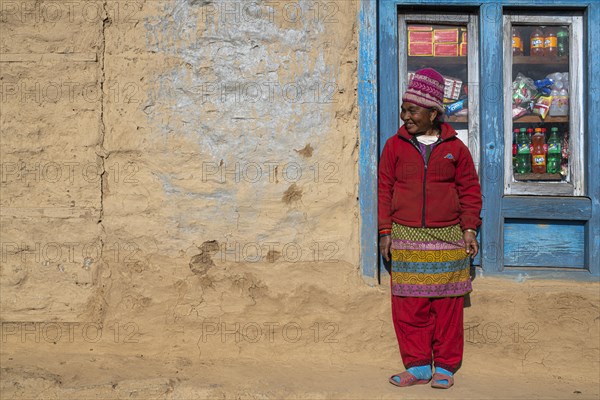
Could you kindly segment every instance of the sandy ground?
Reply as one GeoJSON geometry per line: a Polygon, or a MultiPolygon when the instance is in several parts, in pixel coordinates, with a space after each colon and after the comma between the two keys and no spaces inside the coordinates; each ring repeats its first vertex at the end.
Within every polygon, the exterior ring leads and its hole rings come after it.
{"type": "Polygon", "coordinates": [[[151,282],[155,295],[154,299],[133,312],[117,307],[106,314],[104,321],[2,322],[1,393],[3,399],[107,399],[138,398],[143,399],[250,398],[265,399],[290,398],[525,399],[598,399],[600,395],[600,287],[597,283],[550,281],[524,281],[484,277],[476,277],[469,307],[465,308],[465,358],[454,387],[446,391],[432,389],[428,386],[397,388],[386,382],[390,374],[403,370],[390,318],[389,291],[387,285],[368,287],[349,263],[293,265],[228,265],[179,279],[161,289],[151,282]]]}

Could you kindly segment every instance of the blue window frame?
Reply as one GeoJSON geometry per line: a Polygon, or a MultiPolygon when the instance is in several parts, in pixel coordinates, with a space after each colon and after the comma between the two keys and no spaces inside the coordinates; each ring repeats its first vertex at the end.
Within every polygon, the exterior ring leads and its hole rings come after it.
{"type": "MultiPolygon", "coordinates": [[[[503,176],[504,170],[503,31],[503,16],[506,9],[515,10],[579,10],[584,20],[583,55],[600,55],[600,2],[543,0],[513,1],[484,0],[480,1],[438,0],[361,0],[359,46],[359,115],[360,137],[359,176],[359,201],[361,212],[361,270],[367,281],[375,283],[379,281],[380,272],[377,242],[377,165],[380,143],[396,131],[398,127],[399,81],[398,70],[398,8],[406,6],[475,9],[479,17],[479,83],[486,90],[479,93],[480,121],[480,175],[484,200],[483,213],[484,222],[481,229],[482,265],[487,274],[515,275],[525,272],[530,276],[584,279],[597,279],[600,275],[600,119],[600,63],[584,62],[583,72],[586,92],[583,99],[585,111],[582,121],[586,146],[585,151],[586,197],[571,198],[547,196],[504,196],[503,176]],[[564,269],[526,269],[528,262],[520,263],[514,257],[515,236],[510,236],[512,231],[534,235],[536,230],[531,228],[531,210],[536,210],[537,223],[554,222],[555,236],[565,260],[574,252],[579,252],[580,260],[564,269]],[[563,233],[570,237],[560,239],[563,233]]],[[[541,257],[549,261],[553,254],[549,252],[541,257]]],[[[549,240],[548,235],[540,235],[539,240],[549,240]]],[[[535,240],[529,240],[527,246],[535,245],[535,240]]],[[[546,267],[541,261],[539,267],[546,267]]]]}

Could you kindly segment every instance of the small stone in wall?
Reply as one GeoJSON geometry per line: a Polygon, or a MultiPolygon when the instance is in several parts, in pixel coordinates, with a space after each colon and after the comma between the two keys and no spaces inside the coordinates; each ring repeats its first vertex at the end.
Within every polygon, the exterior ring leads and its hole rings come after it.
{"type": "Polygon", "coordinates": [[[191,270],[194,274],[199,275],[206,275],[208,269],[215,266],[212,256],[219,251],[219,243],[215,240],[204,242],[200,247],[200,253],[192,257],[189,264],[191,270]]]}
{"type": "Polygon", "coordinates": [[[272,263],[276,261],[280,258],[281,258],[281,252],[274,250],[269,250],[266,256],[266,258],[267,262],[272,263]]]}
{"type": "Polygon", "coordinates": [[[294,150],[303,157],[306,158],[308,158],[312,156],[314,150],[310,143],[308,143],[303,149],[299,150],[294,150]]]}
{"type": "Polygon", "coordinates": [[[284,193],[282,199],[283,203],[290,204],[299,201],[302,197],[302,191],[294,182],[284,193]]]}

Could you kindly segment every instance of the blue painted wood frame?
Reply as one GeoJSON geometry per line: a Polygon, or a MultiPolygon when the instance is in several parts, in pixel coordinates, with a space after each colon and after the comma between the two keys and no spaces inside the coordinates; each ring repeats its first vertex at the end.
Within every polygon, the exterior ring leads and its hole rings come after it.
{"type": "MultiPolygon", "coordinates": [[[[401,5],[479,7],[480,47],[480,102],[481,122],[481,177],[484,200],[485,222],[481,228],[483,265],[487,273],[509,275],[522,274],[518,269],[503,270],[503,226],[505,217],[514,218],[515,202],[530,202],[526,199],[503,198],[503,177],[504,131],[502,89],[503,83],[502,20],[504,6],[542,9],[575,7],[584,10],[586,45],[585,54],[600,55],[600,2],[572,0],[481,0],[476,2],[460,0],[377,0],[377,30],[373,28],[375,15],[373,1],[361,0],[360,19],[359,90],[361,149],[359,166],[361,209],[361,268],[365,276],[373,277],[376,272],[376,237],[376,172],[372,169],[385,141],[398,130],[398,23],[397,7],[401,5]],[[375,146],[372,134],[377,123],[379,127],[379,147],[375,146]],[[375,54],[373,42],[378,37],[378,50],[375,54]],[[374,76],[378,79],[378,87],[371,82],[374,76]],[[375,116],[368,110],[376,110],[375,116]],[[370,68],[378,66],[377,72],[370,68]],[[369,98],[362,98],[361,93],[369,98]]],[[[556,278],[595,279],[600,276],[600,183],[597,173],[600,162],[600,100],[600,65],[584,61],[585,86],[589,89],[585,99],[587,111],[585,123],[587,203],[585,199],[575,199],[571,214],[574,220],[587,220],[585,227],[585,258],[588,271],[524,271],[529,276],[556,278]]],[[[557,198],[544,200],[557,207],[566,199],[557,198]]],[[[554,219],[568,219],[569,208],[554,219]]]]}
{"type": "Polygon", "coordinates": [[[587,101],[587,124],[586,129],[587,151],[586,155],[587,167],[587,193],[592,203],[592,214],[586,225],[586,264],[594,276],[600,276],[600,180],[599,176],[600,160],[600,66],[597,60],[600,53],[600,2],[595,1],[587,9],[587,28],[588,58],[586,63],[588,70],[586,83],[588,88],[587,101]]]}
{"type": "Polygon", "coordinates": [[[480,123],[480,178],[485,211],[485,219],[481,225],[482,247],[482,266],[487,272],[496,273],[501,270],[504,262],[503,239],[504,220],[501,211],[504,186],[504,118],[503,83],[503,21],[502,8],[497,2],[482,5],[480,9],[480,52],[480,112],[482,117],[480,123]]]}
{"type": "Polygon", "coordinates": [[[361,219],[360,226],[360,235],[361,245],[360,262],[362,273],[369,283],[377,283],[379,274],[378,263],[377,232],[377,190],[378,140],[377,67],[377,17],[376,3],[369,0],[362,0],[359,15],[360,32],[359,37],[359,62],[358,71],[359,75],[358,90],[360,140],[359,159],[359,202],[361,219]]]}

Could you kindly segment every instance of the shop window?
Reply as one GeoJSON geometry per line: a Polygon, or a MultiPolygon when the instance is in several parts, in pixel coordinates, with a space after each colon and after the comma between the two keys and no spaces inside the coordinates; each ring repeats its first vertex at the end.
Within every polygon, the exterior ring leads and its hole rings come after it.
{"type": "Polygon", "coordinates": [[[533,15],[505,14],[504,25],[505,143],[505,171],[504,194],[514,194],[563,196],[584,194],[583,170],[584,166],[583,154],[584,142],[582,119],[584,115],[582,91],[582,60],[583,54],[582,17],[575,15],[533,15]]]}
{"type": "Polygon", "coordinates": [[[444,99],[446,110],[446,122],[450,123],[457,132],[459,137],[469,148],[476,166],[479,166],[479,106],[477,20],[477,15],[445,13],[426,14],[399,14],[399,94],[404,93],[412,73],[419,69],[429,67],[434,68],[443,75],[446,81],[444,99]]]}

